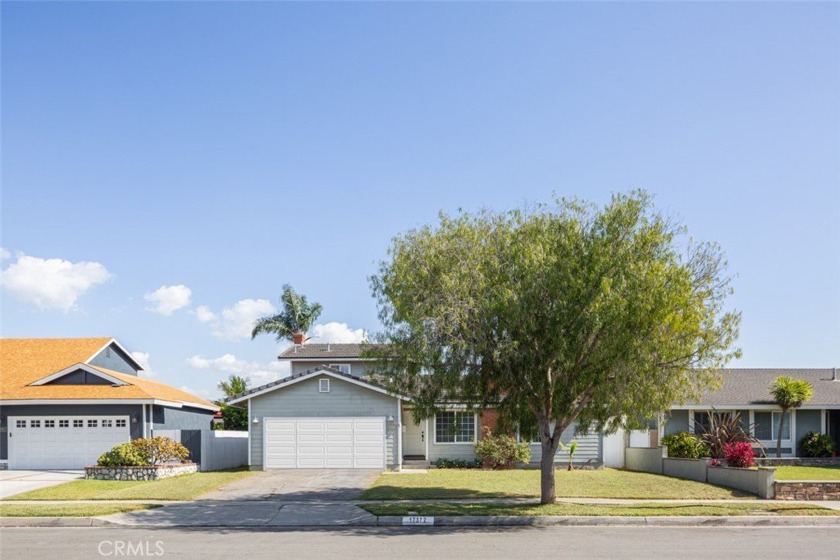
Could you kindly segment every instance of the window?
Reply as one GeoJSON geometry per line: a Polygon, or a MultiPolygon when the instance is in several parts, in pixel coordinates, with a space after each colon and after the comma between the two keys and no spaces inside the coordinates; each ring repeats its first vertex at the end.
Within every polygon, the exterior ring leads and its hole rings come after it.
{"type": "Polygon", "coordinates": [[[69,426],[69,420],[59,420],[59,428],[68,428],[69,426]]]}
{"type": "Polygon", "coordinates": [[[30,427],[35,428],[39,428],[41,427],[41,423],[40,420],[31,420],[30,423],[30,427]]]}
{"type": "MultiPolygon", "coordinates": [[[[710,427],[710,412],[702,411],[704,412],[695,412],[693,418],[694,422],[694,434],[702,434],[707,432],[710,427]]],[[[714,412],[715,418],[718,422],[727,420],[731,417],[732,413],[728,412],[714,412]]]]}
{"type": "Polygon", "coordinates": [[[26,428],[27,424],[26,420],[17,420],[16,423],[16,428],[26,428]]]}
{"type": "Polygon", "coordinates": [[[76,428],[82,428],[84,425],[84,421],[80,419],[74,419],[73,422],[73,427],[76,428]]]}
{"type": "Polygon", "coordinates": [[[55,428],[55,421],[53,420],[45,420],[44,423],[44,427],[47,428],[55,428]]]}
{"type": "Polygon", "coordinates": [[[116,427],[125,427],[126,425],[126,420],[122,419],[118,419],[117,421],[116,419],[116,427]]]}
{"type": "MultiPolygon", "coordinates": [[[[776,441],[778,433],[778,424],[781,412],[772,412],[756,411],[754,414],[754,434],[757,439],[764,441],[776,441]]],[[[785,414],[782,430],[782,439],[788,440],[791,436],[790,423],[791,425],[791,412],[785,414]]]]}
{"type": "Polygon", "coordinates": [[[96,420],[88,420],[87,423],[87,427],[90,428],[96,428],[98,425],[98,421],[96,420]]]}
{"type": "Polygon", "coordinates": [[[109,419],[103,419],[101,425],[104,428],[108,428],[113,427],[113,421],[109,419]]]}
{"type": "MultiPolygon", "coordinates": [[[[789,440],[791,437],[790,424],[791,426],[791,413],[787,412],[784,416],[781,435],[783,440],[789,440]]],[[[772,440],[776,440],[778,436],[779,423],[781,412],[772,412],[772,422],[771,426],[772,432],[772,440]]]]}
{"type": "Polygon", "coordinates": [[[320,379],[319,382],[319,392],[324,393],[330,392],[330,380],[328,379],[320,379]]]}
{"type": "Polygon", "coordinates": [[[351,368],[350,364],[329,364],[329,368],[337,370],[340,371],[345,374],[351,374],[351,368]]]}
{"type": "Polygon", "coordinates": [[[475,414],[471,412],[460,412],[451,411],[441,413],[435,416],[435,443],[473,443],[475,440],[475,414]]]}

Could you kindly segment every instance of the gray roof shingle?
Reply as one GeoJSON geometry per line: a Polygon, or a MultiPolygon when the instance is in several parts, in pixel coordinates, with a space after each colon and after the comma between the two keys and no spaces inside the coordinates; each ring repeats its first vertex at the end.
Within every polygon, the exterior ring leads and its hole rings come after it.
{"type": "Polygon", "coordinates": [[[805,404],[809,406],[840,406],[840,381],[832,381],[832,368],[817,369],[741,368],[717,370],[717,372],[723,379],[723,386],[717,391],[706,391],[701,397],[700,402],[687,402],[686,404],[702,405],[719,407],[723,406],[773,404],[770,387],[774,380],[779,376],[787,376],[807,381],[812,384],[814,391],[813,398],[805,404]]]}
{"type": "Polygon", "coordinates": [[[319,366],[277,380],[260,386],[249,389],[246,391],[231,397],[226,398],[225,401],[229,402],[261,392],[267,389],[284,385],[298,378],[309,376],[315,373],[326,371],[332,374],[363,383],[379,389],[387,390],[387,388],[378,382],[376,378],[372,376],[360,377],[345,373],[330,367],[323,366],[319,366]]]}
{"type": "Polygon", "coordinates": [[[302,345],[292,346],[283,351],[278,357],[280,359],[311,359],[315,358],[334,359],[361,359],[363,348],[376,346],[372,344],[341,344],[307,343],[302,345]]]}

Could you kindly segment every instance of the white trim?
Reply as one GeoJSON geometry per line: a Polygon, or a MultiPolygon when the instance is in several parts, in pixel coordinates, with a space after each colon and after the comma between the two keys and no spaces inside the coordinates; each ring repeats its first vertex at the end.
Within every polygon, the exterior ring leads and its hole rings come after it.
{"type": "Polygon", "coordinates": [[[349,375],[352,375],[352,364],[348,363],[329,363],[331,364],[327,364],[327,367],[340,371],[349,375]],[[341,366],[346,366],[349,370],[345,372],[341,370],[341,366]]]}
{"type": "Polygon", "coordinates": [[[94,366],[87,365],[86,363],[79,363],[70,366],[48,376],[40,379],[29,384],[29,386],[40,386],[75,372],[81,370],[96,376],[118,386],[131,385],[124,381],[103,372],[94,366]]]}
{"type": "Polygon", "coordinates": [[[158,399],[111,399],[16,399],[0,400],[0,406],[23,405],[111,405],[115,404],[132,405],[141,405],[150,404],[164,406],[172,408],[182,408],[187,407],[204,409],[214,411],[218,410],[218,407],[195,403],[167,401],[158,399]]]}
{"type": "MultiPolygon", "coordinates": [[[[672,405],[669,410],[707,411],[713,410],[722,411],[753,410],[763,411],[770,410],[780,410],[779,406],[775,404],[763,404],[759,405],[753,404],[726,404],[724,405],[672,405]]],[[[840,408],[840,404],[804,404],[797,409],[810,410],[836,409],[840,408]]]]}
{"type": "Polygon", "coordinates": [[[319,378],[318,381],[318,393],[330,393],[330,379],[326,378],[319,378]]]}
{"type": "Polygon", "coordinates": [[[327,369],[316,369],[306,374],[272,386],[253,393],[247,394],[235,399],[228,401],[228,404],[235,404],[276,390],[284,388],[299,382],[307,380],[314,376],[321,375],[327,375],[336,379],[360,386],[376,392],[397,398],[406,398],[401,395],[392,393],[384,389],[368,383],[347,377],[341,374],[335,373],[327,369]]]}
{"type": "Polygon", "coordinates": [[[377,362],[382,360],[374,358],[360,358],[335,356],[302,358],[294,356],[278,356],[278,360],[285,360],[301,362],[317,362],[322,365],[326,365],[331,360],[339,360],[349,362],[377,362]]]}
{"type": "Polygon", "coordinates": [[[400,470],[403,462],[403,452],[402,415],[402,400],[397,398],[397,415],[396,419],[397,425],[396,429],[397,439],[397,469],[400,470]]]}
{"type": "Polygon", "coordinates": [[[249,399],[247,402],[247,414],[248,436],[247,461],[247,465],[250,467],[252,463],[252,459],[251,458],[252,454],[251,445],[252,441],[251,428],[252,421],[251,414],[251,404],[249,399]]]}
{"type": "Polygon", "coordinates": [[[143,371],[144,370],[141,364],[135,360],[129,351],[119,343],[116,339],[112,338],[109,342],[104,345],[83,363],[88,363],[108,347],[112,344],[116,345],[137,367],[139,370],[143,371]]]}
{"type": "Polygon", "coordinates": [[[425,460],[428,461],[430,460],[429,455],[429,419],[427,416],[425,419],[425,431],[424,435],[425,447],[425,460]]]}
{"type": "MultiPolygon", "coordinates": [[[[437,437],[436,422],[437,414],[433,415],[434,421],[434,445],[474,445],[478,440],[479,419],[478,414],[474,412],[473,414],[474,424],[474,429],[473,438],[471,441],[451,442],[441,442],[437,441],[437,437]]],[[[459,412],[459,410],[445,410],[441,412],[452,412],[456,414],[456,419],[459,412]]]]}

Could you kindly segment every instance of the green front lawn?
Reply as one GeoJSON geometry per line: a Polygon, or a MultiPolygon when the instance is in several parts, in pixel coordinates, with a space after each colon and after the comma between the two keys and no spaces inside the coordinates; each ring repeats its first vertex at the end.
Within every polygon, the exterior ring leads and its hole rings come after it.
{"type": "Polygon", "coordinates": [[[831,466],[821,467],[795,466],[781,466],[776,468],[775,473],[775,480],[785,481],[786,480],[813,480],[840,481],[840,467],[831,466]]]}
{"type": "Polygon", "coordinates": [[[123,481],[77,480],[50,487],[11,496],[7,499],[16,501],[25,500],[190,500],[252,474],[252,472],[244,470],[197,473],[155,481],[123,481]]]}
{"type": "Polygon", "coordinates": [[[94,517],[158,507],[157,505],[141,504],[16,504],[0,504],[0,517],[94,517]]]}
{"type": "MultiPolygon", "coordinates": [[[[366,500],[443,499],[489,498],[500,497],[540,497],[540,470],[521,469],[504,471],[487,471],[476,469],[432,469],[426,474],[381,474],[371,488],[361,496],[366,500]]],[[[736,491],[693,481],[672,478],[658,475],[604,468],[595,470],[556,471],[556,497],[624,498],[633,499],[728,499],[746,496],[736,491]]]]}
{"type": "Polygon", "coordinates": [[[421,515],[430,516],[613,516],[731,516],[764,515],[823,516],[840,515],[840,511],[836,511],[818,506],[786,504],[748,504],[733,502],[729,503],[697,504],[635,504],[629,505],[607,504],[582,504],[560,503],[548,505],[524,504],[477,503],[383,504],[367,504],[362,507],[374,515],[381,516],[421,515]]]}

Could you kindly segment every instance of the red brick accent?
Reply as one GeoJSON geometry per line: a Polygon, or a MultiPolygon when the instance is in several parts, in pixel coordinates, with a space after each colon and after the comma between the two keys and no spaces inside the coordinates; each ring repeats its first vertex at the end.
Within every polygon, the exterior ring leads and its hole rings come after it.
{"type": "Polygon", "coordinates": [[[484,409],[481,414],[481,433],[483,434],[485,427],[489,428],[491,432],[496,433],[497,424],[499,415],[497,409],[484,409]]]}

